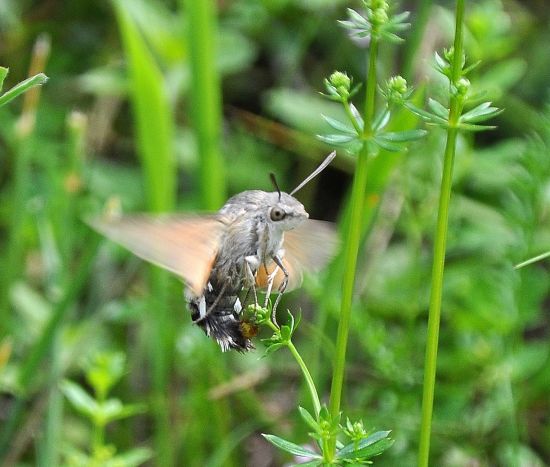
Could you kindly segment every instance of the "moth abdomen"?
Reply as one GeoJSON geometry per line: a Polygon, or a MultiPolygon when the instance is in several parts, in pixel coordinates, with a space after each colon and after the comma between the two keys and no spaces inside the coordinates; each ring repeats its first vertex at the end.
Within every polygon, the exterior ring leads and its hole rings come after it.
{"type": "Polygon", "coordinates": [[[214,338],[218,342],[223,352],[232,349],[242,352],[250,350],[254,347],[251,341],[242,334],[240,315],[242,306],[237,293],[219,288],[215,287],[209,282],[202,296],[193,298],[188,297],[188,301],[193,321],[196,324],[205,332],[207,336],[214,338]]]}

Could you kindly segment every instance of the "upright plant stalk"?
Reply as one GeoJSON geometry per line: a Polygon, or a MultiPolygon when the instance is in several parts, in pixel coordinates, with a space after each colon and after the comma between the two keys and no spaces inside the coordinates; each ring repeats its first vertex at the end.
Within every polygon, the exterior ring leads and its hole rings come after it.
{"type": "Polygon", "coordinates": [[[444,157],[443,172],[440,191],[436,234],[435,238],[427,337],[423,390],[422,413],[418,459],[418,467],[428,467],[435,384],[438,343],[440,321],[446,244],[448,225],[448,213],[451,194],[453,166],[461,107],[461,103],[456,93],[452,92],[452,87],[457,83],[461,76],[463,51],[462,28],[464,13],[464,0],[457,0],[456,7],[456,20],[454,46],[454,55],[450,82],[451,92],[449,122],[444,157]]]}
{"type": "MultiPolygon", "coordinates": [[[[376,64],[378,48],[378,40],[374,35],[371,39],[365,102],[365,120],[363,134],[365,141],[359,154],[353,181],[351,196],[350,200],[351,208],[348,231],[346,236],[344,258],[344,271],[341,306],[336,343],[336,347],[330,396],[329,409],[330,414],[333,419],[339,416],[345,368],[346,354],[353,297],[356,267],[360,243],[362,220],[366,186],[369,151],[369,144],[368,139],[372,134],[372,122],[374,117],[376,84],[376,64]]],[[[334,453],[336,445],[336,438],[332,438],[329,448],[334,453]]]]}
{"type": "Polygon", "coordinates": [[[203,208],[211,210],[218,209],[225,200],[225,183],[223,167],[223,160],[220,153],[220,137],[222,118],[220,83],[220,78],[216,63],[216,50],[215,43],[217,36],[215,0],[184,0],[188,19],[188,41],[190,52],[190,66],[192,75],[191,98],[193,124],[198,144],[200,171],[200,184],[203,208]]]}

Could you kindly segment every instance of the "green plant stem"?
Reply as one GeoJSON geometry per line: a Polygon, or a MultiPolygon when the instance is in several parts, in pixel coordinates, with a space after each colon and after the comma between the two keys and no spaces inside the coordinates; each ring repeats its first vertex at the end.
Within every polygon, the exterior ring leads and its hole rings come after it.
{"type": "Polygon", "coordinates": [[[447,138],[444,156],[443,171],[440,192],[432,271],[431,292],[429,310],[422,406],[422,414],[418,458],[418,467],[427,467],[429,462],[429,456],[436,374],[437,355],[441,310],[445,256],[448,225],[448,216],[452,184],[452,175],[458,132],[457,125],[461,110],[461,102],[452,90],[453,84],[457,82],[461,73],[462,49],[462,25],[464,13],[464,0],[457,0],[456,7],[456,25],[454,47],[454,55],[450,88],[451,94],[449,124],[447,131],[447,138]]]}
{"type": "Polygon", "coordinates": [[[544,253],[524,261],[514,266],[514,269],[519,269],[526,266],[545,259],[549,257],[550,257],[550,251],[545,253],[544,253]]]}
{"type": "Polygon", "coordinates": [[[377,79],[376,70],[376,65],[378,53],[378,39],[374,37],[371,38],[369,57],[369,63],[366,87],[364,121],[364,137],[372,136],[372,124],[375,112],[376,94],[377,79]]]}
{"type": "Polygon", "coordinates": [[[428,324],[423,390],[422,411],[418,466],[423,467],[428,465],[429,450],[434,396],[439,329],[441,309],[442,292],[446,242],[448,222],[448,211],[450,199],[452,179],[452,170],[457,134],[457,129],[449,129],[445,151],[443,174],[440,191],[437,226],[434,250],[431,291],[428,324]]]}
{"type": "Polygon", "coordinates": [[[349,103],[347,99],[342,101],[344,108],[345,112],[357,133],[357,134],[361,134],[362,133],[362,129],[361,129],[357,120],[353,114],[349,103]]]}
{"type": "MultiPolygon", "coordinates": [[[[306,364],[293,343],[289,340],[286,344],[301,370],[306,381],[307,386],[309,390],[316,417],[318,418],[321,409],[321,405],[318,393],[314,381],[306,364]]],[[[275,334],[280,335],[280,328],[269,319],[264,322],[275,334]]]]}
{"type": "MultiPolygon", "coordinates": [[[[345,244],[344,257],[344,272],[340,316],[337,333],[336,344],[330,395],[329,410],[331,417],[335,418],[339,415],[344,378],[346,355],[356,270],[357,260],[360,245],[362,221],[366,188],[369,150],[368,137],[372,135],[372,124],[375,112],[376,74],[376,63],[378,51],[378,40],[373,37],[371,41],[369,57],[369,65],[366,88],[364,125],[363,134],[366,139],[359,154],[355,172],[350,200],[351,210],[345,244]]],[[[336,439],[332,438],[329,445],[329,455],[333,458],[336,448],[336,439]]]]}
{"type": "Polygon", "coordinates": [[[94,426],[92,446],[92,455],[95,459],[101,451],[104,445],[105,435],[105,425],[96,421],[94,426]]]}
{"type": "Polygon", "coordinates": [[[216,64],[216,54],[215,43],[217,35],[216,4],[214,0],[184,0],[188,17],[188,37],[190,56],[190,65],[192,77],[191,91],[192,115],[199,153],[200,175],[203,208],[211,210],[219,208],[225,200],[225,182],[222,157],[220,151],[220,132],[222,119],[220,81],[219,73],[216,64]]]}
{"type": "Polygon", "coordinates": [[[313,405],[315,414],[318,419],[321,408],[320,400],[318,394],[314,381],[304,361],[294,345],[290,340],[288,346],[290,351],[300,368],[306,381],[307,386],[309,390],[313,405]]]}

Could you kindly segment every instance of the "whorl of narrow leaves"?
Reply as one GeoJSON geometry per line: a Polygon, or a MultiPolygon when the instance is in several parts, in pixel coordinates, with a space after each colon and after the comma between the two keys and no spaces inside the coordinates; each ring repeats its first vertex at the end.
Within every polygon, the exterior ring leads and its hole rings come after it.
{"type": "Polygon", "coordinates": [[[459,115],[456,121],[450,121],[450,108],[435,99],[428,99],[428,110],[421,109],[409,102],[404,102],[405,106],[429,125],[445,128],[457,128],[464,131],[482,131],[496,128],[495,126],[479,124],[500,114],[503,110],[492,106],[489,101],[477,105],[467,112],[463,113],[464,108],[470,103],[479,101],[483,95],[482,93],[472,94],[469,80],[465,76],[478,65],[479,61],[466,67],[466,56],[462,54],[460,60],[460,77],[455,81],[452,77],[452,72],[454,56],[454,48],[444,50],[443,57],[435,52],[435,69],[449,80],[450,95],[456,98],[459,106],[459,115]]]}
{"type": "Polygon", "coordinates": [[[320,140],[334,146],[343,146],[352,154],[357,152],[363,144],[366,141],[382,149],[393,152],[403,151],[403,144],[422,138],[426,134],[425,130],[418,129],[396,132],[385,132],[384,130],[390,121],[393,107],[397,105],[405,105],[412,94],[412,89],[408,87],[405,79],[400,76],[391,77],[386,83],[385,89],[379,89],[381,94],[386,98],[386,104],[373,119],[372,134],[367,136],[364,130],[364,120],[357,108],[348,100],[357,91],[357,87],[348,92],[352,80],[340,72],[334,72],[329,79],[324,81],[327,91],[326,96],[333,100],[340,101],[344,106],[349,121],[345,122],[328,116],[322,116],[325,121],[336,133],[317,136],[320,140]],[[337,84],[342,81],[342,76],[347,77],[347,88],[337,84]]]}

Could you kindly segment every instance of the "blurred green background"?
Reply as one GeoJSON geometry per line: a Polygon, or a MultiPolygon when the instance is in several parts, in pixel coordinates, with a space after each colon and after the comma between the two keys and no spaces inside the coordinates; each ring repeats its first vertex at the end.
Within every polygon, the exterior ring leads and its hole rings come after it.
{"type": "MultiPolygon", "coordinates": [[[[351,42],[337,23],[356,2],[333,0],[224,0],[217,2],[215,16],[204,10],[211,2],[143,0],[63,1],[4,0],[0,4],[0,65],[10,67],[5,89],[42,70],[51,78],[47,84],[0,109],[0,465],[87,465],[278,466],[291,462],[259,436],[266,431],[306,443],[308,430],[299,419],[296,405],[309,405],[298,370],[284,350],[261,360],[262,343],[250,354],[225,353],[190,322],[179,280],[159,272],[88,230],[81,218],[120,203],[124,212],[217,210],[228,196],[247,189],[271,189],[268,172],[276,172],[281,188],[289,192],[331,150],[314,137],[328,129],[320,114],[338,115],[341,109],[320,97],[324,78],[337,68],[363,82],[368,46],[351,42]]],[[[467,2],[465,43],[469,61],[483,61],[470,77],[474,88],[488,90],[485,99],[506,110],[494,122],[496,130],[459,139],[452,199],[432,444],[432,466],[541,466],[550,464],[550,307],[548,259],[517,270],[516,263],[550,250],[550,53],[550,5],[544,1],[479,0],[467,2]]],[[[359,262],[344,399],[345,415],[363,419],[367,427],[393,430],[394,446],[375,462],[383,466],[415,466],[419,423],[432,243],[444,141],[443,131],[435,130],[403,154],[381,154],[371,163],[363,246],[359,262]]],[[[454,1],[409,0],[395,6],[412,12],[411,27],[402,46],[383,49],[379,68],[384,75],[403,74],[421,97],[445,94],[433,68],[433,53],[452,43],[454,1]]],[[[327,398],[335,330],[338,317],[340,272],[337,263],[325,274],[309,278],[303,288],[286,296],[283,306],[304,312],[295,342],[312,370],[322,396],[327,398]]],[[[344,211],[355,161],[342,150],[332,166],[298,195],[313,218],[338,221],[344,211]]],[[[401,115],[404,129],[419,124],[408,114],[401,115]]]]}

